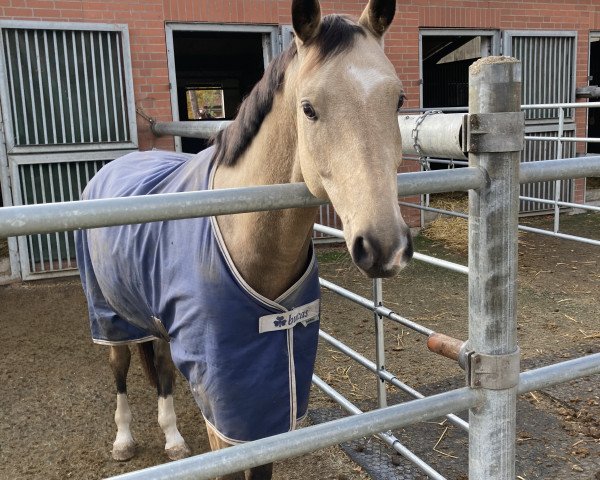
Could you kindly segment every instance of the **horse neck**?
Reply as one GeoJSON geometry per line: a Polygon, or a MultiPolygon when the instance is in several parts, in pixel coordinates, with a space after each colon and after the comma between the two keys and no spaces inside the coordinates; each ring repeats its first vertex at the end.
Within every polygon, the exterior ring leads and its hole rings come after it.
{"type": "MultiPolygon", "coordinates": [[[[270,299],[275,299],[289,288],[302,274],[306,268],[311,241],[312,226],[316,215],[316,208],[304,208],[240,214],[216,217],[225,244],[238,271],[248,284],[260,294],[270,299]]],[[[294,103],[284,88],[276,97],[271,111],[264,120],[259,132],[244,155],[240,157],[235,166],[219,166],[215,174],[214,188],[228,188],[303,181],[297,159],[297,139],[294,103]]],[[[291,83],[286,72],[286,86],[291,83]]]]}

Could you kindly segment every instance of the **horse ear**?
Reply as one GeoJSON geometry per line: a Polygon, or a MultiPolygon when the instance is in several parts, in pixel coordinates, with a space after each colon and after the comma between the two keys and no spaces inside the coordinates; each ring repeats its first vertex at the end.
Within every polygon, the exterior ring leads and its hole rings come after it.
{"type": "Polygon", "coordinates": [[[292,5],[292,22],[296,36],[304,43],[315,37],[319,32],[321,24],[321,18],[320,5],[318,0],[293,0],[292,5]]]}
{"type": "Polygon", "coordinates": [[[396,8],[396,0],[369,0],[369,3],[363,12],[359,20],[359,23],[379,37],[383,36],[383,35],[390,25],[394,17],[396,8]]]}

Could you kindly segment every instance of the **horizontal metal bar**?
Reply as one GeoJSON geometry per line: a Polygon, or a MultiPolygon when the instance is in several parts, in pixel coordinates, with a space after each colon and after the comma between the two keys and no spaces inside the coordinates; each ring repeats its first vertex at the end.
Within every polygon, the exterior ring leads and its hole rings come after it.
{"type": "Polygon", "coordinates": [[[114,480],[202,480],[216,477],[281,460],[289,457],[302,455],[326,447],[381,432],[440,417],[448,413],[462,411],[475,406],[479,397],[478,393],[467,387],[349,417],[344,418],[220,450],[113,477],[114,480]]]}
{"type": "Polygon", "coordinates": [[[317,223],[313,225],[313,229],[317,232],[322,233],[331,237],[333,237],[338,238],[343,240],[344,238],[343,231],[339,229],[338,229],[317,223]]]}
{"type": "Polygon", "coordinates": [[[167,23],[165,28],[174,31],[197,32],[211,32],[215,31],[222,32],[228,32],[245,33],[249,32],[256,33],[276,33],[279,27],[271,25],[249,24],[231,24],[219,23],[215,24],[197,23],[192,23],[186,22],[184,23],[167,23]]]}
{"type": "Polygon", "coordinates": [[[461,265],[459,264],[434,257],[426,255],[416,252],[414,252],[413,257],[416,260],[453,271],[459,273],[463,274],[468,275],[469,271],[468,266],[461,265]]]}
{"type": "MultiPolygon", "coordinates": [[[[283,459],[289,457],[291,452],[295,455],[302,455],[328,446],[439,417],[446,414],[463,410],[476,406],[478,399],[477,391],[462,388],[351,417],[340,419],[221,450],[113,477],[114,480],[198,480],[207,479],[283,459]]],[[[518,393],[522,394],[581,377],[600,373],[600,353],[521,373],[518,393]]]]}
{"type": "MultiPolygon", "coordinates": [[[[530,109],[553,108],[593,108],[600,107],[600,102],[578,102],[576,103],[567,103],[545,104],[533,104],[521,105],[521,109],[530,109]]],[[[413,108],[402,110],[403,113],[423,112],[427,111],[438,110],[446,112],[467,112],[469,107],[465,106],[463,107],[445,107],[423,108],[413,108]]]]}
{"type": "MultiPolygon", "coordinates": [[[[381,432],[375,435],[416,466],[430,478],[437,480],[446,480],[446,478],[440,474],[401,443],[395,436],[390,433],[385,433],[381,432]]],[[[342,406],[345,410],[353,415],[358,415],[363,413],[360,409],[321,379],[317,375],[313,375],[312,379],[312,383],[332,399],[342,406]]]]}
{"type": "MultiPolygon", "coordinates": [[[[208,191],[152,195],[148,196],[7,207],[0,209],[0,235],[5,236],[25,235],[131,223],[138,223],[168,219],[174,219],[299,207],[317,206],[326,203],[311,195],[304,183],[264,186],[208,191]]],[[[475,189],[485,184],[485,173],[478,168],[468,167],[454,170],[406,173],[397,176],[400,195],[404,196],[426,193],[475,189]]],[[[559,160],[541,161],[521,164],[520,182],[524,183],[548,180],[600,176],[600,156],[559,160]]]]}
{"type": "MultiPolygon", "coordinates": [[[[451,160],[428,157],[425,160],[429,163],[435,163],[448,165],[463,166],[468,166],[468,161],[458,160],[451,160]]],[[[421,162],[420,158],[416,156],[404,155],[402,160],[416,161],[421,162]]]]}
{"type": "Polygon", "coordinates": [[[565,240],[578,241],[576,242],[584,243],[596,246],[600,246],[600,240],[596,240],[583,237],[576,236],[563,233],[550,231],[527,226],[519,225],[519,230],[532,233],[559,238],[565,240]]]}
{"type": "Polygon", "coordinates": [[[600,143],[600,138],[582,137],[569,137],[547,136],[525,136],[524,139],[530,141],[556,141],[571,142],[576,143],[574,142],[593,143],[600,143]]]}
{"type": "Polygon", "coordinates": [[[316,206],[327,203],[312,196],[304,183],[289,184],[193,192],[173,193],[131,197],[80,201],[12,207],[7,207],[0,210],[0,236],[8,236],[69,230],[126,224],[142,223],[167,219],[177,219],[286,208],[316,206]]]}
{"type": "MultiPolygon", "coordinates": [[[[207,191],[161,194],[145,196],[8,207],[0,209],[0,236],[5,237],[38,233],[47,233],[87,228],[148,222],[169,219],[176,219],[301,207],[319,206],[327,202],[313,197],[304,183],[294,183],[207,191]]],[[[402,195],[413,195],[428,191],[435,192],[465,190],[482,186],[485,180],[483,172],[475,168],[466,168],[458,170],[431,172],[417,172],[398,175],[398,188],[402,195]]]]}
{"type": "Polygon", "coordinates": [[[157,136],[169,135],[194,138],[208,139],[222,129],[226,128],[232,121],[201,120],[203,121],[182,121],[160,122],[151,122],[151,131],[157,136]]]}
{"type": "Polygon", "coordinates": [[[413,208],[421,210],[433,212],[465,219],[468,219],[468,214],[440,209],[433,207],[425,206],[411,203],[407,202],[399,202],[400,205],[410,208],[413,208]]]}
{"type": "Polygon", "coordinates": [[[373,301],[354,293],[342,287],[324,279],[320,278],[320,285],[355,303],[380,315],[390,319],[402,325],[426,336],[430,335],[433,331],[419,324],[399,316],[389,309],[383,306],[377,306],[376,308],[373,301]]]}
{"type": "MultiPolygon", "coordinates": [[[[408,155],[420,154],[415,148],[415,142],[420,149],[423,155],[448,157],[465,159],[461,138],[464,114],[435,114],[424,117],[419,115],[398,115],[398,122],[402,138],[402,153],[408,155]]],[[[185,121],[155,122],[151,123],[151,130],[156,136],[170,135],[193,138],[209,139],[222,129],[227,127],[232,121],[218,121],[204,120],[202,121],[185,121]]]]}
{"type": "MultiPolygon", "coordinates": [[[[319,330],[319,336],[328,343],[366,368],[394,386],[415,398],[425,398],[425,396],[405,383],[400,381],[397,377],[388,371],[378,369],[375,363],[371,361],[337,339],[323,331],[319,330]]],[[[452,424],[468,432],[468,423],[459,417],[453,414],[445,415],[452,424]]]]}
{"type": "Polygon", "coordinates": [[[532,197],[520,196],[520,200],[529,201],[539,203],[551,204],[552,205],[558,204],[559,206],[566,207],[575,208],[593,211],[600,211],[600,206],[581,204],[570,202],[558,201],[550,199],[544,199],[532,197]]]}
{"type": "MultiPolygon", "coordinates": [[[[522,225],[518,225],[518,229],[522,231],[560,238],[566,240],[589,244],[596,246],[600,246],[600,240],[596,240],[572,235],[559,232],[555,232],[522,225]]],[[[413,204],[405,204],[409,207],[461,218],[468,218],[467,214],[428,207],[413,204]]],[[[559,202],[559,205],[596,211],[600,211],[599,207],[577,204],[572,204],[568,202],[559,202]]],[[[555,202],[551,200],[542,202],[540,199],[529,197],[519,197],[523,200],[554,204],[555,202]]]]}
{"type": "Polygon", "coordinates": [[[600,374],[600,353],[594,354],[570,360],[520,373],[520,379],[518,387],[518,393],[521,394],[555,385],[579,378],[596,374],[600,374]]]}
{"type": "MultiPolygon", "coordinates": [[[[577,236],[530,227],[522,225],[518,225],[518,229],[522,231],[556,237],[561,239],[580,242],[597,246],[600,246],[600,241],[577,236]]],[[[467,219],[468,215],[462,213],[407,203],[408,202],[398,202],[402,205],[412,208],[438,213],[444,215],[457,217],[467,219]]],[[[596,211],[600,211],[600,207],[564,202],[558,202],[559,205],[596,211]]],[[[552,200],[546,200],[530,197],[520,197],[521,200],[533,201],[541,203],[546,203],[553,204],[556,202],[552,200]]],[[[457,264],[453,264],[452,270],[457,264]]],[[[463,273],[468,273],[468,269],[466,272],[460,272],[463,273]]],[[[429,260],[435,257],[429,257],[429,260]]]]}
{"type": "MultiPolygon", "coordinates": [[[[524,201],[528,201],[553,205],[557,204],[564,207],[574,208],[593,211],[600,211],[600,207],[598,206],[574,203],[570,202],[558,201],[533,197],[521,196],[518,198],[524,201]]],[[[468,214],[425,206],[407,202],[400,201],[399,204],[406,207],[411,208],[438,213],[445,215],[468,219],[468,214]]]]}
{"type": "Polygon", "coordinates": [[[447,107],[425,108],[410,108],[402,109],[402,113],[416,113],[432,111],[453,112],[468,112],[468,106],[460,107],[447,107]]]}
{"type": "Polygon", "coordinates": [[[129,25],[125,24],[105,23],[90,23],[68,22],[64,22],[44,21],[43,24],[39,21],[19,20],[6,20],[0,19],[0,28],[34,29],[35,30],[43,28],[45,30],[64,30],[69,31],[73,30],[90,31],[126,31],[129,25]]]}
{"type": "Polygon", "coordinates": [[[587,156],[564,159],[540,161],[520,163],[519,183],[527,183],[551,180],[560,180],[593,176],[600,176],[600,156],[587,156]]]}
{"type": "Polygon", "coordinates": [[[17,146],[12,149],[10,153],[16,157],[19,155],[47,155],[68,154],[77,155],[82,162],[86,159],[81,159],[82,153],[89,154],[87,153],[103,152],[106,156],[110,155],[113,150],[125,149],[129,152],[137,150],[137,146],[134,142],[92,143],[87,143],[78,144],[52,145],[17,146]]]}
{"type": "Polygon", "coordinates": [[[521,108],[524,109],[529,109],[552,108],[589,108],[600,107],[600,102],[579,102],[575,103],[567,103],[545,104],[536,104],[522,105],[521,108]]]}
{"type": "Polygon", "coordinates": [[[467,167],[459,169],[430,171],[405,173],[398,175],[398,188],[399,196],[409,196],[427,193],[438,193],[454,191],[464,191],[481,188],[486,182],[485,172],[478,168],[474,167],[467,167]]]}

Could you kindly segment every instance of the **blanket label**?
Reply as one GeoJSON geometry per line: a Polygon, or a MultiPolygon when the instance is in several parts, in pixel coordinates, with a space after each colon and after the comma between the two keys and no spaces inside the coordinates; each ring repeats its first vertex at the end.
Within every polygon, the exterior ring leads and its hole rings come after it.
{"type": "Polygon", "coordinates": [[[305,326],[319,319],[319,311],[320,301],[318,299],[312,302],[285,312],[263,316],[259,318],[259,333],[263,333],[273,331],[289,329],[300,323],[305,326]]]}

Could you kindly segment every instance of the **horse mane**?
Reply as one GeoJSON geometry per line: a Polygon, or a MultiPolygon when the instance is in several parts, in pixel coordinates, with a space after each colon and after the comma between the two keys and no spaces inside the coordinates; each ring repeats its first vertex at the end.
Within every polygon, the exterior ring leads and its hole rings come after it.
{"type": "MultiPolygon", "coordinates": [[[[263,76],[244,100],[233,123],[212,137],[211,142],[215,147],[213,162],[228,166],[233,166],[241,155],[245,152],[258,132],[265,118],[272,109],[275,94],[280,91],[283,85],[286,69],[297,54],[296,42],[291,42],[289,47],[269,64],[263,76]]],[[[345,15],[328,15],[323,18],[321,28],[318,34],[305,45],[316,48],[316,64],[325,62],[330,58],[351,48],[357,35],[365,35],[366,31],[358,24],[345,15]]]]}

